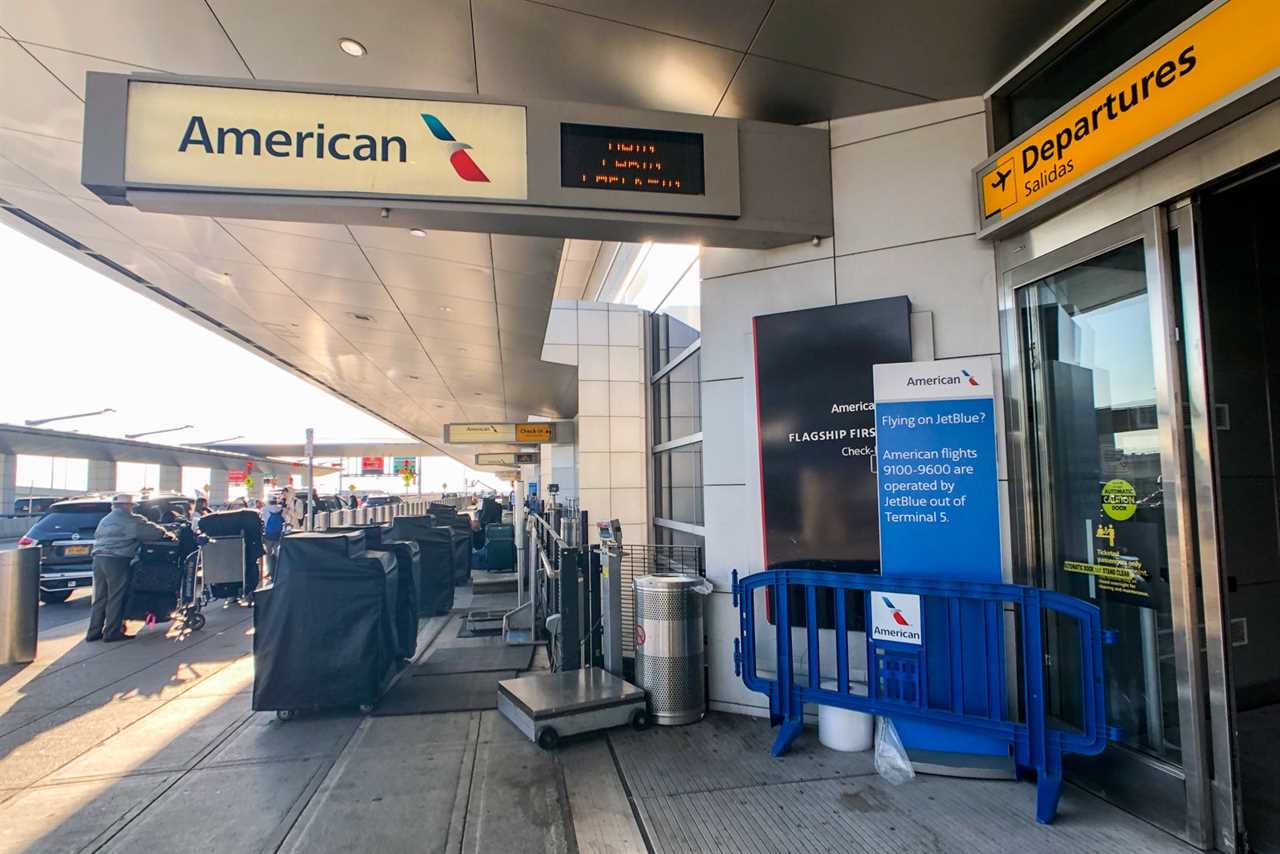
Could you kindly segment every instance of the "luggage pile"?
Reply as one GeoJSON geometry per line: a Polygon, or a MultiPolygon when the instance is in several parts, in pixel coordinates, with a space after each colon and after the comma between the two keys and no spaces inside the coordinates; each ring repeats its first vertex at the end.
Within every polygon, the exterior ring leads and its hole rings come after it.
{"type": "Polygon", "coordinates": [[[401,639],[397,611],[401,596],[398,551],[369,549],[365,531],[290,534],[283,539],[271,583],[258,589],[254,605],[254,710],[275,710],[284,721],[300,710],[357,706],[367,712],[384,692],[401,665],[407,643],[401,639]]]}
{"type": "Polygon", "coordinates": [[[252,593],[259,584],[259,562],[265,553],[263,538],[263,523],[258,511],[248,509],[214,512],[206,515],[199,520],[200,533],[212,539],[241,537],[243,541],[244,557],[242,579],[231,580],[219,578],[217,582],[208,584],[210,595],[214,598],[231,598],[252,593]]]}
{"type": "Polygon", "coordinates": [[[178,606],[184,577],[186,558],[196,549],[195,538],[188,524],[170,526],[178,541],[162,541],[142,543],[131,566],[131,580],[123,615],[125,619],[159,622],[169,622],[178,606]]]}

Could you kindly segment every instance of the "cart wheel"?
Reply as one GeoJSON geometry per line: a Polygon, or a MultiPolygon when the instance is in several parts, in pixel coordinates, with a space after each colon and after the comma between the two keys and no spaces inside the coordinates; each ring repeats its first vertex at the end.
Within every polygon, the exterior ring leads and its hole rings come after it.
{"type": "Polygon", "coordinates": [[[204,628],[206,624],[206,618],[202,613],[196,612],[188,617],[186,621],[187,627],[192,631],[198,631],[204,628]]]}
{"type": "Polygon", "coordinates": [[[536,741],[539,747],[549,751],[555,749],[559,740],[559,734],[554,728],[549,726],[543,728],[538,732],[536,741]]]}
{"type": "Polygon", "coordinates": [[[278,710],[276,713],[277,718],[282,722],[287,722],[293,719],[296,713],[292,710],[278,710]]]}
{"type": "Polygon", "coordinates": [[[637,708],[631,714],[629,723],[633,730],[638,731],[643,731],[649,728],[651,722],[649,714],[647,710],[642,708],[637,708]]]}
{"type": "Polygon", "coordinates": [[[363,704],[360,704],[358,708],[361,714],[369,714],[373,711],[374,705],[372,704],[367,703],[363,704]]]}

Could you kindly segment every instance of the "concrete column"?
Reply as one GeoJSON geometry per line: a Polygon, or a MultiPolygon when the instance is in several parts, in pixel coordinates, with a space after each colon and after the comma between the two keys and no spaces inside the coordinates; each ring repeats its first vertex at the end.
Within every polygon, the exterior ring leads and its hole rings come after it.
{"type": "Polygon", "coordinates": [[[209,503],[215,506],[224,504],[229,500],[227,471],[223,469],[213,468],[210,475],[209,503]]]}
{"type": "Polygon", "coordinates": [[[159,477],[158,488],[159,492],[164,493],[171,492],[176,493],[181,491],[181,478],[182,474],[180,466],[161,465],[159,468],[159,477]]]}
{"type": "Polygon", "coordinates": [[[107,493],[114,492],[117,487],[117,467],[115,461],[88,459],[87,492],[98,492],[107,493]]]}
{"type": "Polygon", "coordinates": [[[12,513],[14,509],[14,503],[17,497],[16,454],[0,454],[0,514],[12,513]]]}

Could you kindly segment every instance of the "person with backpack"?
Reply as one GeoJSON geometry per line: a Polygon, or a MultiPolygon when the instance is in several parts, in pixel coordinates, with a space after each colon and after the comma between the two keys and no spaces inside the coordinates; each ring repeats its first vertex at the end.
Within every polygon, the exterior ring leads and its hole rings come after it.
{"type": "Polygon", "coordinates": [[[268,573],[273,576],[281,543],[286,527],[284,509],[277,498],[271,498],[269,504],[262,509],[263,527],[263,537],[265,549],[269,565],[268,573]]]}

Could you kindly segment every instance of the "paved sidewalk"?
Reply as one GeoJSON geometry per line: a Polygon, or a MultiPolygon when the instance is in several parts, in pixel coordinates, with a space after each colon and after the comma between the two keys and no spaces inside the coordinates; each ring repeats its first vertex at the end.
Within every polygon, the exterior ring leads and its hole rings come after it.
{"type": "MultiPolygon", "coordinates": [[[[765,721],[717,714],[696,725],[637,733],[624,729],[567,742],[552,754],[537,749],[495,711],[367,718],[353,711],[306,715],[288,723],[250,709],[252,624],[250,608],[214,605],[203,632],[155,631],[127,644],[84,644],[87,603],[78,596],[62,610],[44,608],[39,661],[24,668],[0,668],[0,852],[296,852],[500,852],[877,852],[881,851],[1008,852],[1190,852],[1170,837],[1076,789],[1067,789],[1058,824],[1045,828],[1033,822],[1033,785],[921,778],[895,789],[875,776],[869,755],[827,752],[808,732],[785,759],[769,757],[770,729],[765,721]]],[[[498,644],[499,638],[457,638],[460,615],[422,622],[419,659],[436,647],[498,644]]],[[[459,590],[459,610],[471,603],[469,591],[459,590]]]]}

